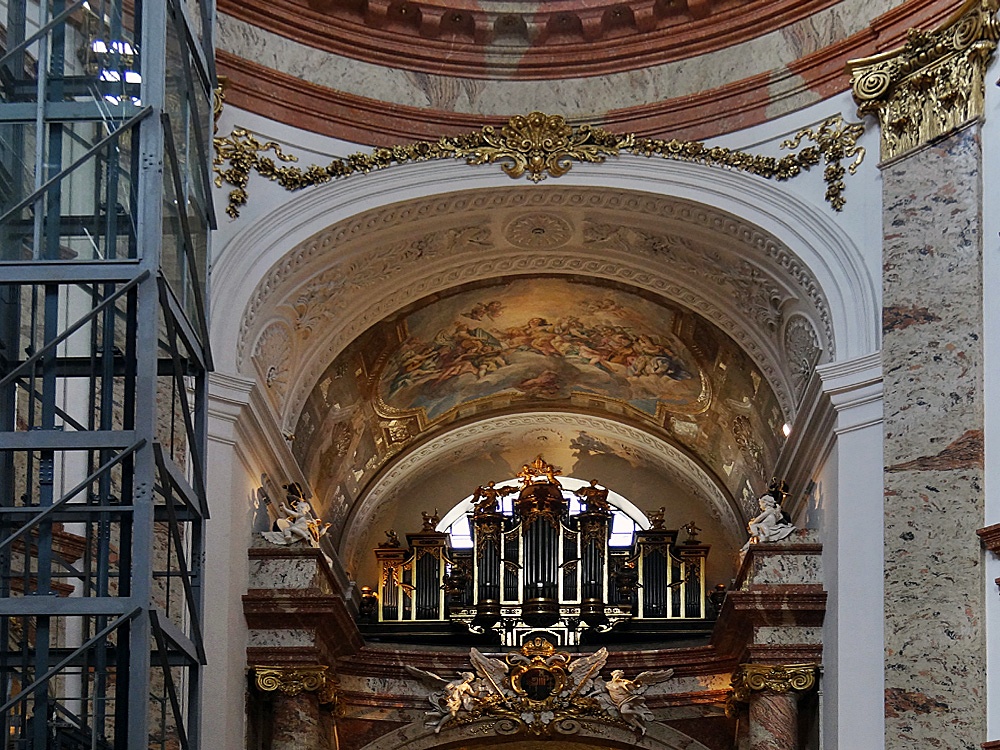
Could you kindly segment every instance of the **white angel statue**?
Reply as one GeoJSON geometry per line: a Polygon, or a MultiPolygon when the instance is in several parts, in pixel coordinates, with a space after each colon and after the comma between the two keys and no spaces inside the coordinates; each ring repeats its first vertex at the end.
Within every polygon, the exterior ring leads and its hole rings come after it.
{"type": "Polygon", "coordinates": [[[502,661],[485,656],[473,647],[470,654],[470,659],[478,674],[468,671],[459,672],[456,679],[448,680],[432,672],[407,665],[406,670],[433,691],[427,696],[433,710],[426,713],[428,717],[427,726],[433,727],[435,733],[439,733],[444,726],[456,719],[461,713],[471,711],[477,706],[479,699],[493,693],[504,693],[508,691],[504,681],[507,668],[502,661]]]}
{"type": "Polygon", "coordinates": [[[649,687],[669,679],[674,674],[672,669],[641,672],[634,680],[625,678],[623,670],[617,669],[612,671],[612,679],[603,683],[605,696],[598,694],[598,698],[611,705],[605,708],[613,708],[623,720],[641,734],[646,734],[645,722],[653,720],[655,716],[646,705],[644,695],[649,687]]]}

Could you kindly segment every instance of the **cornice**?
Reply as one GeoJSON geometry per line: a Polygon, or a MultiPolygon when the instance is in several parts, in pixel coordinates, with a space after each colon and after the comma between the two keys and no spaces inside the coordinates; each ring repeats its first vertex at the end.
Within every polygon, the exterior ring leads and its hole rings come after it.
{"type": "Polygon", "coordinates": [[[696,18],[684,4],[665,10],[653,0],[598,0],[586,4],[556,0],[541,5],[508,3],[501,7],[464,0],[409,0],[404,14],[384,0],[371,0],[364,8],[335,0],[313,0],[307,7],[294,0],[220,0],[219,12],[271,31],[308,47],[378,65],[436,74],[474,78],[553,79],[603,75],[681,60],[716,51],[769,33],[839,4],[843,0],[759,0],[751,10],[731,0],[711,0],[701,4],[696,18]],[[502,43],[506,28],[520,31],[509,44],[502,43]]]}
{"type": "Polygon", "coordinates": [[[1000,522],[980,529],[976,533],[980,538],[983,546],[995,555],[1000,556],[1000,522]]]}
{"type": "MultiPolygon", "coordinates": [[[[850,88],[843,70],[846,60],[899,44],[913,24],[929,25],[943,21],[952,12],[953,4],[944,0],[911,0],[873,20],[869,28],[777,68],[695,93],[585,115],[593,122],[607,128],[647,137],[708,138],[766,122],[777,112],[791,111],[850,88]]],[[[386,102],[313,84],[302,78],[267,67],[220,49],[217,53],[218,68],[231,79],[227,99],[233,106],[256,112],[289,125],[347,141],[388,147],[403,140],[435,138],[444,135],[455,135],[485,125],[500,125],[506,117],[410,106],[401,102],[386,102]]],[[[580,53],[579,46],[570,46],[575,60],[590,65],[593,57],[580,53]]],[[[549,63],[560,77],[568,76],[566,64],[549,63]]],[[[614,64],[630,67],[632,58],[623,57],[614,64]]],[[[483,70],[489,70],[490,56],[482,55],[483,70]]],[[[436,72],[446,57],[435,59],[436,72]]],[[[673,45],[672,34],[662,36],[673,45]]]]}

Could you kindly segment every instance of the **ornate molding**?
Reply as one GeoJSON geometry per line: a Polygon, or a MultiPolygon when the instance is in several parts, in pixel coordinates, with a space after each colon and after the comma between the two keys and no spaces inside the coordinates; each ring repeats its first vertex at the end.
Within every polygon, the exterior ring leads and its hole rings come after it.
{"type": "Polygon", "coordinates": [[[858,115],[872,114],[878,116],[881,128],[881,158],[887,160],[903,154],[953,130],[983,115],[985,90],[985,70],[1000,38],[1000,24],[995,17],[999,0],[966,0],[962,7],[938,29],[930,32],[911,29],[905,45],[899,49],[848,63],[853,94],[859,105],[858,115]]]}
{"type": "Polygon", "coordinates": [[[526,176],[535,183],[567,173],[574,163],[601,163],[621,153],[723,167],[781,181],[790,179],[823,162],[827,201],[839,212],[845,203],[843,178],[847,171],[854,173],[864,157],[864,149],[856,144],[864,128],[859,123],[847,123],[838,115],[829,118],[817,128],[805,128],[780,145],[794,151],[781,158],[710,146],[702,142],[643,138],[631,133],[617,134],[588,125],[571,126],[563,116],[534,112],[513,117],[502,127],[487,126],[476,132],[402,145],[375,148],[371,153],[358,153],[335,159],[325,166],[279,166],[274,159],[286,163],[299,161],[274,141],[261,141],[246,129],[236,128],[227,137],[215,137],[214,182],[221,188],[224,182],[232,187],[226,213],[235,219],[248,200],[247,185],[254,172],[292,191],[406,163],[461,158],[469,165],[498,164],[512,179],[526,176]],[[795,152],[803,140],[814,143],[795,152]],[[854,158],[846,169],[841,161],[854,158]]]}
{"type": "Polygon", "coordinates": [[[293,249],[266,273],[248,301],[235,344],[240,368],[258,367],[263,374],[280,360],[259,358],[279,342],[257,343],[279,319],[292,336],[293,359],[306,358],[287,374],[274,371],[270,393],[287,421],[284,426],[294,432],[292,420],[329,362],[360,332],[403,307],[448,287],[501,276],[542,272],[579,275],[622,282],[698,311],[746,350],[775,390],[784,415],[793,415],[797,399],[786,358],[781,355],[782,331],[748,325],[748,304],[764,311],[778,302],[778,318],[802,312],[813,323],[825,358],[834,356],[832,312],[819,281],[804,260],[760,228],[718,210],[678,199],[555,187],[535,190],[502,189],[436,196],[361,213],[328,227],[293,249]],[[571,221],[574,241],[542,253],[512,248],[504,235],[510,220],[549,214],[571,221]],[[602,241],[590,229],[615,219],[623,236],[602,241]],[[728,270],[744,263],[757,280],[745,290],[747,279],[728,270]],[[398,225],[415,221],[409,239],[399,239],[398,225]],[[705,274],[706,267],[719,270],[719,276],[705,274]],[[690,237],[681,233],[681,226],[691,228],[690,237]],[[391,291],[381,281],[394,280],[391,291]],[[433,220],[435,231],[423,231],[433,220]],[[663,228],[651,232],[653,221],[663,228]]]}
{"type": "Polygon", "coordinates": [[[993,524],[993,525],[978,529],[976,533],[980,537],[982,545],[996,555],[1000,556],[1000,524],[993,524]]]}
{"type": "Polygon", "coordinates": [[[303,692],[316,692],[321,704],[337,703],[337,681],[328,671],[328,667],[324,665],[313,666],[290,666],[286,667],[258,666],[251,667],[255,676],[254,684],[260,690],[266,692],[279,691],[290,696],[296,696],[303,692]]]}
{"type": "Polygon", "coordinates": [[[818,668],[815,664],[770,665],[762,664],[741,664],[732,675],[733,700],[740,702],[749,702],[751,694],[767,691],[775,693],[800,692],[807,692],[815,687],[818,668]]]}

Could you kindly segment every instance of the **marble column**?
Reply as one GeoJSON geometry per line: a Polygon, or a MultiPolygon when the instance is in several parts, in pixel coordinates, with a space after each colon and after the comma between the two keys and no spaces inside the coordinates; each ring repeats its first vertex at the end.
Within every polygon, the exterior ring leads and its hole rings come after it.
{"type": "Polygon", "coordinates": [[[270,750],[335,750],[335,733],[330,731],[329,723],[323,715],[324,705],[335,704],[336,700],[335,683],[325,666],[309,666],[298,665],[286,667],[259,667],[254,670],[256,688],[272,695],[272,730],[270,740],[270,750]]]}
{"type": "Polygon", "coordinates": [[[983,556],[974,534],[984,518],[983,447],[983,356],[982,153],[979,122],[983,109],[985,67],[1000,37],[995,0],[969,0],[944,29],[910,36],[903,50],[852,63],[852,85],[862,113],[877,114],[881,125],[884,229],[883,244],[884,499],[885,749],[933,746],[961,749],[977,747],[986,737],[983,556]]]}
{"type": "Polygon", "coordinates": [[[812,690],[816,683],[816,666],[811,664],[785,665],[743,664],[734,672],[732,679],[734,701],[748,704],[748,750],[799,750],[798,702],[800,694],[812,690]]]}

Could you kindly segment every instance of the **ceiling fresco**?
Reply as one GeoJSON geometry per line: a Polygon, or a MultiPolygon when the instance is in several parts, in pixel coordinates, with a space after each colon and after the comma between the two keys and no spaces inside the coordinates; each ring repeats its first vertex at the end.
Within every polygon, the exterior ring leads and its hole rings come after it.
{"type": "Polygon", "coordinates": [[[536,400],[565,400],[576,394],[589,394],[622,402],[656,417],[661,408],[684,413],[702,412],[711,400],[710,382],[692,350],[674,332],[684,320],[680,312],[621,291],[550,278],[516,280],[505,285],[456,295],[404,318],[398,327],[406,332],[399,348],[388,360],[379,378],[378,394],[381,402],[398,413],[419,409],[427,421],[433,421],[464,402],[498,396],[536,400]]]}
{"type": "MultiPolygon", "coordinates": [[[[293,449],[338,536],[358,499],[389,460],[452,425],[492,416],[543,409],[606,416],[641,427],[692,456],[731,498],[742,498],[747,487],[762,488],[780,451],[783,416],[774,394],[751,359],[721,330],[688,310],[611,283],[576,277],[548,276],[505,280],[432,296],[369,329],[333,360],[311,392],[296,424],[293,449]]],[[[571,431],[574,441],[586,441],[587,431],[571,431]]]]}

